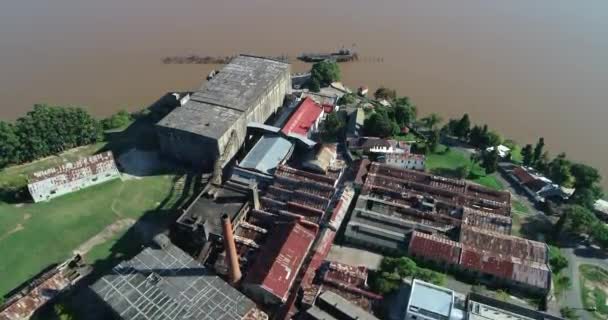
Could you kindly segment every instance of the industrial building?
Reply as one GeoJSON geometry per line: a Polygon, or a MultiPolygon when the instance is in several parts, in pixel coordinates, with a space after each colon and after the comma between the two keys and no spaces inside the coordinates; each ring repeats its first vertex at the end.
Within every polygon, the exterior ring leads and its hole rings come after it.
{"type": "Polygon", "coordinates": [[[278,165],[283,164],[290,156],[294,147],[293,143],[283,136],[276,134],[267,134],[262,136],[241,162],[237,165],[241,168],[248,169],[267,176],[272,176],[278,165]]]}
{"type": "Polygon", "coordinates": [[[551,274],[548,264],[548,249],[546,244],[517,237],[511,235],[510,194],[493,190],[468,182],[440,177],[416,171],[395,168],[384,164],[372,163],[370,167],[345,232],[345,241],[386,253],[397,254],[407,253],[420,259],[432,261],[446,267],[450,266],[477,276],[488,282],[499,283],[515,288],[544,295],[550,290],[551,274]]]}
{"type": "Polygon", "coordinates": [[[548,266],[548,249],[545,244],[513,236],[495,233],[487,230],[479,230],[471,231],[472,227],[464,227],[461,232],[461,238],[465,241],[457,242],[437,236],[415,231],[409,245],[409,255],[425,260],[434,262],[441,265],[454,267],[466,273],[476,275],[480,281],[496,284],[501,284],[524,291],[536,293],[543,295],[549,291],[551,284],[551,272],[548,266]]]}
{"type": "Polygon", "coordinates": [[[458,237],[461,225],[477,225],[487,229],[510,233],[511,226],[510,209],[510,197],[508,193],[495,191],[481,186],[458,180],[444,178],[417,171],[395,168],[386,164],[372,163],[354,209],[345,232],[345,240],[351,243],[388,253],[401,254],[406,252],[412,231],[418,230],[431,234],[442,234],[448,237],[458,237]]]}
{"type": "Polygon", "coordinates": [[[470,293],[467,298],[467,319],[470,320],[565,320],[563,318],[555,316],[542,312],[530,309],[475,293],[470,293]]]}
{"type": "Polygon", "coordinates": [[[257,308],[254,302],[208,270],[172,244],[166,236],[160,235],[155,238],[155,245],[145,249],[130,260],[124,261],[113,268],[111,272],[94,283],[91,288],[112,310],[115,315],[122,319],[158,319],[183,320],[187,319],[232,320],[267,320],[268,316],[257,308]]]}
{"type": "Polygon", "coordinates": [[[217,187],[213,185],[209,184],[191,203],[177,220],[175,232],[173,234],[179,245],[192,254],[197,256],[200,254],[205,255],[206,251],[210,249],[208,243],[221,241],[222,237],[222,231],[221,216],[228,215],[231,219],[235,219],[249,209],[249,202],[252,197],[252,190],[232,187],[226,183],[223,187],[217,187]]]}
{"type": "Polygon", "coordinates": [[[235,58],[215,76],[192,95],[186,104],[173,110],[157,124],[157,132],[162,153],[197,169],[209,171],[223,168],[234,156],[246,138],[247,124],[252,122],[263,123],[282,105],[286,94],[291,93],[290,64],[261,57],[242,55],[235,58]]]}
{"type": "Polygon", "coordinates": [[[318,320],[350,320],[354,319],[363,320],[377,320],[379,319],[367,312],[341,296],[331,291],[325,291],[318,297],[315,305],[306,311],[305,319],[318,320]]]}
{"type": "Polygon", "coordinates": [[[36,172],[28,177],[28,189],[34,202],[45,201],[82,189],[114,179],[119,178],[120,174],[116,166],[113,155],[111,151],[107,151],[102,153],[79,159],[77,161],[65,163],[55,167],[36,172]]]}
{"type": "Polygon", "coordinates": [[[243,286],[244,291],[261,303],[273,305],[285,303],[289,297],[292,287],[308,253],[317,235],[317,229],[311,228],[296,221],[292,221],[282,226],[277,224],[269,235],[270,240],[265,243],[255,261],[251,267],[244,281],[243,286]]]}
{"type": "Polygon", "coordinates": [[[426,162],[426,157],[423,155],[408,153],[395,153],[391,154],[387,154],[383,156],[378,157],[378,161],[394,167],[404,169],[424,171],[426,162]]]}
{"type": "Polygon", "coordinates": [[[407,320],[413,320],[417,319],[422,320],[460,320],[464,319],[462,312],[454,307],[454,293],[452,290],[438,286],[416,279],[414,279],[412,283],[404,319],[407,320]]]}
{"type": "Polygon", "coordinates": [[[303,99],[298,107],[289,119],[282,129],[282,131],[285,135],[296,134],[305,137],[309,137],[319,129],[319,124],[324,114],[324,107],[311,98],[307,97],[303,99]]]}
{"type": "Polygon", "coordinates": [[[80,255],[77,255],[49,270],[32,280],[16,293],[6,299],[4,303],[0,304],[0,320],[11,320],[28,319],[38,310],[63,292],[67,291],[81,279],[85,276],[89,274],[92,268],[89,266],[85,265],[80,255]]]}

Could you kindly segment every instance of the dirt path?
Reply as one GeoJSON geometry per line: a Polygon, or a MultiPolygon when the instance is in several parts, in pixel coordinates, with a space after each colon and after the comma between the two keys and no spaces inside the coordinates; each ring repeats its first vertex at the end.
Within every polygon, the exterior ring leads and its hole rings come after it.
{"type": "Polygon", "coordinates": [[[89,252],[95,246],[105,242],[117,233],[122,231],[133,225],[136,220],[128,218],[130,219],[125,219],[119,220],[113,223],[97,234],[89,239],[78,247],[74,252],[83,255],[89,252]]]}

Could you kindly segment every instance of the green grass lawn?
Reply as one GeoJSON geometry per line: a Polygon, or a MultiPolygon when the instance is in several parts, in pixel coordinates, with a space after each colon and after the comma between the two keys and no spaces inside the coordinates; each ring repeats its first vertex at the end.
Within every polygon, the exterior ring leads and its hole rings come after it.
{"type": "Polygon", "coordinates": [[[580,276],[582,301],[585,308],[595,308],[594,316],[599,319],[605,319],[608,315],[608,304],[606,300],[607,299],[608,285],[608,270],[592,265],[584,264],[579,266],[580,276]]]}
{"type": "MultiPolygon", "coordinates": [[[[0,203],[0,255],[2,262],[0,266],[0,294],[4,294],[50,264],[62,261],[68,257],[74,249],[115,221],[126,218],[137,219],[147,212],[153,211],[169,195],[173,182],[173,176],[162,175],[124,181],[115,180],[95,186],[42,203],[18,205],[0,203]]],[[[105,253],[102,249],[95,248],[92,253],[97,258],[101,258],[105,253]]],[[[106,246],[111,247],[112,240],[106,246]]]]}
{"type": "Polygon", "coordinates": [[[512,209],[518,212],[527,214],[531,212],[530,211],[529,207],[525,205],[521,202],[517,200],[513,199],[515,200],[512,200],[512,209]]]}
{"type": "Polygon", "coordinates": [[[468,166],[470,169],[468,180],[497,190],[504,190],[504,185],[493,175],[486,175],[485,170],[470,160],[470,156],[463,151],[451,149],[447,152],[444,146],[439,146],[437,152],[427,155],[426,160],[426,166],[427,170],[436,174],[446,176],[455,176],[456,169],[462,166],[468,166]]]}

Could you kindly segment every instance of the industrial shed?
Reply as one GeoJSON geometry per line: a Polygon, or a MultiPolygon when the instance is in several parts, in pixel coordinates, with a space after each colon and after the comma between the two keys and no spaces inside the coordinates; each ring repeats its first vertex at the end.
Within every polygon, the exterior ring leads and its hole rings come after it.
{"type": "Polygon", "coordinates": [[[202,85],[200,89],[192,94],[190,99],[184,106],[176,108],[157,124],[157,132],[162,153],[168,156],[202,171],[210,171],[216,167],[216,159],[220,168],[230,161],[245,140],[248,122],[262,123],[282,105],[285,95],[291,92],[290,64],[260,57],[241,55],[230,62],[210,81],[202,85]]]}

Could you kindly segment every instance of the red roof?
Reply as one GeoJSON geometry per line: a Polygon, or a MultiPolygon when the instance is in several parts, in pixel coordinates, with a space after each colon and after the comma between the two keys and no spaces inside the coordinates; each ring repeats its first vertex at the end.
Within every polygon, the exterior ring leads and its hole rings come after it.
{"type": "Polygon", "coordinates": [[[474,250],[476,249],[463,248],[461,260],[461,265],[468,269],[471,269],[496,276],[502,278],[510,279],[512,275],[514,266],[513,262],[510,259],[501,257],[488,252],[474,250]]]}
{"type": "Polygon", "coordinates": [[[298,222],[292,222],[288,224],[277,225],[269,236],[262,250],[256,259],[247,276],[245,282],[251,284],[257,285],[279,299],[281,302],[285,302],[289,295],[290,289],[315,238],[316,232],[308,229],[298,222]]]}
{"type": "Polygon", "coordinates": [[[513,175],[519,180],[521,184],[525,184],[527,183],[535,180],[535,178],[529,173],[524,169],[520,167],[516,167],[513,171],[513,175]]]}
{"type": "Polygon", "coordinates": [[[458,264],[460,258],[461,246],[459,243],[446,239],[441,238],[416,231],[415,231],[411,239],[409,246],[409,253],[412,254],[422,256],[428,259],[443,262],[447,262],[453,264],[458,264]]]}
{"type": "Polygon", "coordinates": [[[292,115],[288,121],[283,128],[282,132],[286,134],[295,133],[303,136],[307,136],[310,129],[318,118],[320,117],[323,110],[322,106],[307,96],[301,103],[297,110],[292,115]]]}

